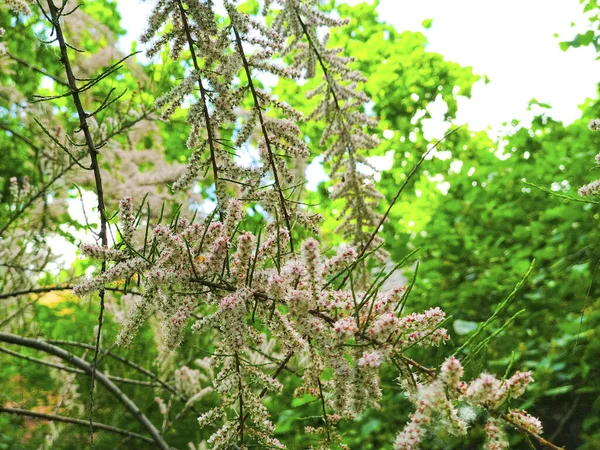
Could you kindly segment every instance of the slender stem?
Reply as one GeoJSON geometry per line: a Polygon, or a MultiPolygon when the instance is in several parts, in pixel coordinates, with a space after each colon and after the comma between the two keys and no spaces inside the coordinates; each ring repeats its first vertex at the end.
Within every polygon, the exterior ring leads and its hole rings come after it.
{"type": "MultiPolygon", "coordinates": [[[[295,352],[291,351],[280,364],[276,370],[271,377],[275,380],[281,372],[292,357],[295,352]]],[[[242,418],[240,422],[240,429],[244,424],[247,419],[248,419],[249,415],[247,412],[242,418]]],[[[263,389],[259,395],[259,398],[263,398],[266,394],[268,392],[267,388],[263,388],[263,389]]]]}
{"type": "MultiPolygon", "coordinates": [[[[59,415],[36,412],[18,408],[12,408],[0,406],[0,413],[5,413],[22,416],[36,418],[44,420],[61,422],[84,426],[89,426],[89,421],[59,415]]],[[[154,440],[148,437],[139,434],[101,423],[95,422],[94,425],[95,429],[103,430],[140,440],[153,444],[154,440]]]]}
{"type": "MultiPolygon", "coordinates": [[[[66,366],[61,364],[55,363],[31,357],[27,355],[7,349],[3,347],[0,347],[0,352],[4,353],[32,362],[54,368],[55,369],[77,374],[84,374],[87,373],[83,370],[66,366]]],[[[158,383],[121,377],[110,375],[106,375],[107,378],[119,382],[130,384],[155,387],[160,386],[158,383]]]]}
{"type": "Polygon", "coordinates": [[[527,429],[516,422],[507,415],[503,413],[500,417],[523,433],[528,435],[532,437],[536,440],[541,444],[548,448],[555,450],[564,450],[563,447],[559,447],[552,443],[535,433],[527,429]]]}
{"type": "Polygon", "coordinates": [[[38,199],[45,194],[47,190],[69,170],[76,165],[76,161],[72,161],[59,172],[36,192],[34,195],[30,196],[26,203],[12,215],[0,230],[0,236],[2,236],[11,225],[22,215],[24,211],[28,208],[38,199]]]}
{"type": "Polygon", "coordinates": [[[240,447],[243,447],[244,437],[244,413],[243,400],[242,377],[240,367],[239,356],[236,352],[235,357],[236,368],[238,379],[239,403],[239,433],[240,437],[239,441],[240,447]]]}
{"type": "Polygon", "coordinates": [[[384,223],[393,207],[407,185],[417,171],[430,153],[432,151],[443,141],[464,126],[462,125],[447,133],[424,153],[423,154],[420,159],[405,179],[403,183],[398,190],[394,198],[389,204],[385,213],[381,218],[377,226],[366,243],[361,250],[358,256],[359,259],[365,253],[384,223]]]}
{"type": "MultiPolygon", "coordinates": [[[[85,111],[79,95],[79,89],[72,69],[67,50],[67,45],[60,22],[62,11],[58,9],[52,0],[47,0],[61,55],[61,61],[65,68],[68,83],[70,87],[70,92],[78,114],[80,128],[83,132],[88,150],[94,175],[95,184],[98,201],[98,210],[100,217],[100,231],[99,235],[102,246],[106,247],[108,244],[107,231],[107,222],[101,174],[98,159],[98,151],[94,143],[87,121],[88,116],[85,111]]],[[[93,449],[93,425],[94,403],[94,390],[97,361],[103,323],[103,317],[105,305],[105,292],[103,287],[99,290],[100,304],[100,310],[98,318],[98,327],[96,341],[96,347],[94,353],[94,361],[92,367],[90,391],[90,440],[93,449]]],[[[101,273],[106,272],[106,261],[102,261],[101,268],[101,273]]]]}
{"type": "Polygon", "coordinates": [[[20,64],[33,70],[34,71],[39,73],[50,78],[61,85],[69,87],[69,83],[66,81],[49,73],[43,69],[41,69],[14,55],[9,53],[7,55],[12,59],[20,64]]]}
{"type": "Polygon", "coordinates": [[[320,376],[317,379],[318,384],[322,410],[325,426],[327,438],[327,443],[330,443],[331,440],[329,432],[329,423],[327,415],[325,402],[320,376]]]}
{"type": "Polygon", "coordinates": [[[286,206],[286,201],[282,189],[271,146],[271,144],[262,111],[254,85],[250,69],[242,44],[240,36],[235,26],[232,26],[235,36],[239,54],[242,60],[248,82],[253,98],[255,110],[258,116],[262,132],[269,157],[269,161],[274,179],[274,184],[278,193],[284,218],[290,237],[290,248],[293,255],[294,248],[290,218],[286,206]]]}
{"type": "Polygon", "coordinates": [[[0,332],[0,342],[4,342],[23,346],[39,350],[57,357],[67,362],[84,371],[89,375],[95,374],[97,380],[101,384],[133,415],[140,424],[146,428],[151,435],[158,448],[164,450],[168,450],[169,446],[164,440],[160,433],[142,412],[136,404],[128,397],[105,375],[102,372],[96,371],[93,365],[63,349],[38,339],[27,338],[8,333],[0,332]]]}
{"type": "MultiPolygon", "coordinates": [[[[218,169],[216,158],[216,150],[214,146],[215,140],[213,135],[214,131],[212,127],[210,113],[209,115],[207,100],[207,94],[202,82],[202,79],[200,73],[200,68],[194,48],[194,42],[187,19],[187,15],[182,3],[181,0],[177,0],[177,2],[181,18],[189,49],[191,54],[194,67],[198,74],[198,80],[197,80],[200,92],[204,119],[206,124],[208,142],[209,146],[211,163],[215,185],[215,189],[218,195],[218,186],[219,182],[218,169]]],[[[223,220],[223,212],[221,208],[222,205],[219,205],[219,216],[222,223],[223,220]]],[[[217,194],[217,202],[219,200],[217,194]]]]}

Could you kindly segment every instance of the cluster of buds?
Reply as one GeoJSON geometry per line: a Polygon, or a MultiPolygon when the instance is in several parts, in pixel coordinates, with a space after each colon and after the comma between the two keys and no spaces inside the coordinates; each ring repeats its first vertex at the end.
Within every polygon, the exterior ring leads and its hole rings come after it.
{"type": "MultiPolygon", "coordinates": [[[[600,179],[584,185],[578,190],[579,196],[586,197],[598,195],[600,192],[600,179]]],[[[588,125],[588,129],[592,131],[600,131],[600,119],[597,118],[590,121],[588,125]]],[[[595,156],[595,161],[597,165],[600,165],[600,153],[595,156]]]]}
{"type": "MultiPolygon", "coordinates": [[[[487,411],[488,417],[485,429],[487,434],[486,450],[501,450],[509,447],[504,427],[504,423],[501,412],[503,407],[511,401],[520,397],[533,380],[530,372],[516,372],[509,380],[500,381],[492,375],[484,373],[469,383],[462,381],[464,370],[459,360],[451,356],[441,366],[438,377],[429,383],[419,384],[409,398],[415,403],[416,410],[411,416],[410,421],[395,439],[395,450],[411,450],[419,448],[428,429],[441,420],[449,432],[456,435],[465,435],[467,430],[467,423],[460,415],[457,408],[459,403],[487,411]]],[[[541,434],[542,428],[539,420],[524,411],[511,409],[507,419],[536,435],[541,434]]]]}

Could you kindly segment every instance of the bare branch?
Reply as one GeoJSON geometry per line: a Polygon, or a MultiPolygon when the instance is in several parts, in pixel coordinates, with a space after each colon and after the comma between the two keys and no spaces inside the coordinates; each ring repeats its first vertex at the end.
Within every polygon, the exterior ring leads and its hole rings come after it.
{"type": "Polygon", "coordinates": [[[4,342],[36,349],[55,356],[68,362],[87,373],[90,376],[94,375],[100,384],[102,384],[118,401],[122,403],[125,407],[142,426],[148,430],[157,446],[163,450],[168,450],[169,446],[164,440],[160,433],[141,411],[138,406],[134,403],[105,375],[95,369],[94,365],[89,363],[65,350],[38,339],[27,338],[8,333],[0,332],[0,342],[4,342]]]}

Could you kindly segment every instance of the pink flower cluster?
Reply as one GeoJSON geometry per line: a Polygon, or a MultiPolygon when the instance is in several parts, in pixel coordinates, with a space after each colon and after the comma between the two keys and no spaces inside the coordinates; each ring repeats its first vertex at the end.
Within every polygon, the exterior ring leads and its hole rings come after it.
{"type": "MultiPolygon", "coordinates": [[[[415,404],[416,410],[411,416],[411,420],[397,437],[395,443],[395,450],[408,450],[417,449],[423,440],[427,431],[437,419],[441,419],[449,426],[448,430],[454,434],[461,435],[466,434],[467,424],[460,416],[456,407],[458,403],[466,403],[472,407],[484,408],[489,417],[485,428],[487,436],[486,450],[502,450],[509,447],[500,413],[501,407],[509,401],[521,397],[529,383],[533,381],[530,372],[518,372],[509,379],[502,382],[489,374],[483,374],[468,384],[462,381],[464,370],[459,360],[451,356],[442,365],[436,378],[428,384],[419,384],[410,398],[415,404]]],[[[512,409],[508,416],[510,420],[535,434],[542,433],[541,422],[524,411],[519,411],[512,409]]]]}
{"type": "MultiPolygon", "coordinates": [[[[580,196],[585,197],[598,195],[600,191],[600,179],[591,182],[579,188],[578,192],[580,196]]],[[[590,120],[588,127],[590,131],[600,131],[600,118],[590,120]]],[[[596,164],[600,164],[600,154],[595,156],[595,160],[596,164]]]]}

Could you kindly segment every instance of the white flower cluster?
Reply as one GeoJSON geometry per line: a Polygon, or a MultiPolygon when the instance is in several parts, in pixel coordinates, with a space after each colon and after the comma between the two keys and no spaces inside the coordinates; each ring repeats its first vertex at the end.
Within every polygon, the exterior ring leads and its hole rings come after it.
{"type": "MultiPolygon", "coordinates": [[[[327,48],[328,33],[320,39],[317,30],[324,27],[335,27],[345,25],[347,21],[333,18],[319,11],[316,3],[293,0],[279,0],[282,10],[276,24],[284,35],[291,41],[285,52],[294,56],[294,67],[302,71],[308,77],[314,77],[318,69],[322,72],[323,80],[319,86],[306,94],[308,98],[319,96],[321,101],[307,119],[322,120],[326,125],[319,144],[328,146],[324,158],[331,163],[331,176],[336,182],[331,197],[345,201],[345,206],[339,216],[341,223],[338,228],[347,240],[360,249],[366,245],[382,217],[376,210],[383,196],[375,187],[374,175],[377,171],[367,159],[369,151],[377,147],[380,142],[375,135],[368,133],[367,128],[376,126],[378,121],[363,112],[370,99],[357,85],[366,81],[360,72],[351,69],[352,58],[339,55],[341,48],[327,48]],[[367,170],[358,170],[361,165],[367,170]]],[[[373,240],[374,247],[383,241],[377,236],[373,240]]],[[[377,255],[385,258],[386,252],[379,248],[377,255]]]]}
{"type": "Polygon", "coordinates": [[[185,174],[173,185],[176,190],[186,188],[204,171],[209,170],[213,178],[220,211],[224,214],[232,191],[239,197],[259,202],[274,217],[279,217],[289,229],[294,222],[312,229],[317,218],[295,207],[293,202],[289,202],[287,189],[296,182],[288,161],[305,160],[310,154],[296,123],[302,116],[287,104],[258,87],[254,78],[259,73],[270,73],[279,77],[294,78],[299,76],[299,72],[282,64],[276,57],[284,51],[284,39],[274,29],[238,10],[234,2],[224,1],[229,21],[224,27],[213,11],[213,1],[197,0],[183,2],[179,0],[161,0],[156,3],[149,25],[141,40],[151,45],[147,52],[149,56],[156,54],[165,44],[170,44],[171,57],[177,59],[185,48],[191,53],[194,69],[175,87],[156,101],[156,107],[162,111],[161,119],[167,120],[184,101],[196,92],[199,99],[188,108],[187,121],[191,127],[187,145],[192,151],[185,174]],[[249,168],[238,164],[232,156],[248,145],[257,148],[260,161],[249,168]],[[222,129],[230,129],[234,134],[231,142],[219,136],[222,129]]]}
{"type": "MultiPolygon", "coordinates": [[[[578,191],[579,195],[583,197],[587,197],[597,195],[600,191],[600,179],[584,185],[578,191]]],[[[588,125],[588,129],[592,131],[600,131],[600,118],[590,120],[588,125]]],[[[596,164],[600,164],[600,154],[595,156],[595,160],[596,164]]]]}
{"type": "Polygon", "coordinates": [[[32,14],[30,7],[33,2],[32,0],[4,0],[9,9],[13,10],[14,12],[19,13],[26,15],[32,14]]]}
{"type": "MultiPolygon", "coordinates": [[[[428,429],[441,421],[449,432],[456,435],[465,435],[467,430],[467,423],[460,415],[456,406],[460,402],[471,406],[485,409],[489,416],[485,429],[487,434],[486,450],[502,450],[509,447],[501,417],[501,409],[506,403],[519,397],[525,392],[527,385],[533,381],[530,372],[518,372],[507,380],[501,381],[489,374],[483,374],[468,384],[462,381],[464,370],[458,358],[450,357],[442,365],[437,378],[426,384],[420,384],[410,398],[416,404],[416,410],[411,416],[411,420],[397,437],[395,443],[395,450],[411,450],[418,449],[428,429]]],[[[510,420],[537,435],[541,434],[542,428],[539,420],[522,411],[512,409],[507,416],[510,420]]]]}
{"type": "Polygon", "coordinates": [[[589,130],[594,131],[600,131],[600,118],[596,118],[591,120],[588,125],[589,130]]]}

